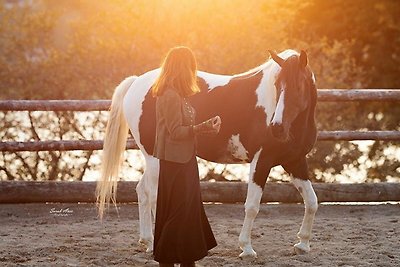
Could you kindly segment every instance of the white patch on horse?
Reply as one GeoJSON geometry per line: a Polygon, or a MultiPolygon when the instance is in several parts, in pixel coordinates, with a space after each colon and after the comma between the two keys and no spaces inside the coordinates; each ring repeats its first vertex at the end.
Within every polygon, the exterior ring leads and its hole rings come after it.
{"type": "Polygon", "coordinates": [[[282,91],[280,95],[275,113],[271,122],[273,124],[282,124],[283,121],[284,105],[285,92],[284,85],[282,85],[282,91]]]}
{"type": "Polygon", "coordinates": [[[316,82],[316,78],[313,72],[312,73],[312,80],[315,85],[316,82]]]}
{"type": "Polygon", "coordinates": [[[215,88],[220,86],[224,86],[229,83],[229,81],[233,78],[232,76],[224,75],[220,75],[208,73],[206,72],[198,71],[197,74],[197,76],[203,79],[204,79],[208,86],[208,89],[211,90],[215,88]]]}
{"type": "Polygon", "coordinates": [[[310,250],[310,241],[312,233],[312,228],[314,220],[315,214],[318,208],[318,200],[314,190],[310,181],[306,180],[299,179],[294,177],[292,178],[292,182],[300,193],[303,198],[305,206],[305,212],[302,224],[299,231],[297,235],[300,241],[300,242],[294,245],[296,253],[300,254],[304,253],[308,253],[310,250]]]}
{"type": "MultiPolygon", "coordinates": [[[[261,148],[254,156],[254,157],[250,165],[249,179],[248,184],[249,182],[249,188],[248,195],[252,196],[261,194],[262,196],[262,188],[254,182],[254,176],[257,163],[262,150],[261,148]]],[[[258,203],[259,205],[259,202],[258,203]]]]}
{"type": "MultiPolygon", "coordinates": [[[[259,85],[257,89],[256,88],[257,102],[256,107],[260,107],[263,108],[266,115],[266,125],[268,126],[271,121],[276,108],[276,93],[275,82],[278,74],[281,69],[281,67],[271,59],[265,63],[258,68],[263,70],[263,76],[259,85]]],[[[286,59],[291,56],[295,55],[299,55],[299,53],[293,50],[288,49],[278,54],[281,58],[286,59]]]]}
{"type": "Polygon", "coordinates": [[[238,134],[236,135],[234,135],[229,139],[227,149],[235,159],[238,159],[245,163],[249,159],[248,156],[248,152],[240,141],[240,135],[238,134]]]}
{"type": "Polygon", "coordinates": [[[130,128],[135,141],[139,147],[142,152],[145,153],[145,151],[141,144],[140,140],[139,127],[140,118],[143,112],[142,106],[146,95],[154,83],[160,72],[160,69],[155,69],[144,74],[138,77],[132,84],[128,90],[124,98],[123,105],[124,114],[130,128]]]}
{"type": "MultiPolygon", "coordinates": [[[[142,177],[136,187],[136,191],[138,196],[138,202],[140,218],[139,222],[140,232],[140,236],[139,243],[143,244],[147,248],[146,252],[153,252],[153,244],[154,240],[152,228],[152,218],[154,222],[155,221],[157,194],[159,171],[159,160],[151,156],[145,156],[146,166],[144,173],[142,177]]],[[[144,152],[146,151],[142,150],[143,154],[144,152]]]]}
{"type": "Polygon", "coordinates": [[[263,191],[261,187],[255,183],[254,178],[257,163],[262,149],[261,149],[255,154],[250,166],[249,179],[248,183],[248,187],[245,205],[245,217],[240,235],[239,236],[239,245],[243,252],[238,256],[242,258],[247,256],[254,257],[258,256],[253,249],[251,243],[251,229],[252,231],[254,221],[259,211],[260,203],[263,191]]]}

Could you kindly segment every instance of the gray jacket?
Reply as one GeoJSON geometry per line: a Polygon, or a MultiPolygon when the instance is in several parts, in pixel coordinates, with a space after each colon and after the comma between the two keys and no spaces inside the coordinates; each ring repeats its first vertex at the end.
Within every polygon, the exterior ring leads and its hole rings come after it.
{"type": "Polygon", "coordinates": [[[153,154],[156,158],[179,163],[185,163],[189,161],[195,152],[196,140],[195,134],[193,132],[193,126],[195,122],[195,110],[190,104],[173,89],[167,89],[162,95],[157,97],[156,104],[156,139],[153,154]]]}

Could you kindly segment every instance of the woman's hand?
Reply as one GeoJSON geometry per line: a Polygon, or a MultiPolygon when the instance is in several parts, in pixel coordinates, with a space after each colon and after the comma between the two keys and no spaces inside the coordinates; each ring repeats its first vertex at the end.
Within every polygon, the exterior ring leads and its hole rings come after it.
{"type": "Polygon", "coordinates": [[[193,126],[193,132],[196,134],[216,134],[219,132],[221,125],[221,118],[218,116],[216,116],[212,118],[197,125],[193,126]]]}
{"type": "Polygon", "coordinates": [[[218,133],[220,130],[221,124],[222,122],[220,117],[218,116],[214,116],[216,117],[212,118],[212,128],[218,133]]]}

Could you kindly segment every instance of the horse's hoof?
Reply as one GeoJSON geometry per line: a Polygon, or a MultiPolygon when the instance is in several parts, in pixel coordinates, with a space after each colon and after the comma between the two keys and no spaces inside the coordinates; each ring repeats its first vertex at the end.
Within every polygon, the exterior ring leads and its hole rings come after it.
{"type": "Polygon", "coordinates": [[[308,245],[304,243],[301,242],[294,245],[294,250],[297,255],[301,255],[308,254],[310,252],[310,248],[309,245],[308,245]]]}
{"type": "Polygon", "coordinates": [[[138,243],[144,246],[147,246],[149,242],[149,240],[144,238],[140,238],[138,242],[140,242],[138,243]]]}
{"type": "Polygon", "coordinates": [[[140,238],[139,240],[139,244],[140,244],[145,247],[146,247],[146,252],[149,253],[153,251],[153,242],[151,240],[143,238],[140,238]]]}
{"type": "Polygon", "coordinates": [[[238,256],[242,259],[252,259],[257,258],[257,253],[252,249],[248,249],[250,250],[243,250],[243,252],[238,256]]]}

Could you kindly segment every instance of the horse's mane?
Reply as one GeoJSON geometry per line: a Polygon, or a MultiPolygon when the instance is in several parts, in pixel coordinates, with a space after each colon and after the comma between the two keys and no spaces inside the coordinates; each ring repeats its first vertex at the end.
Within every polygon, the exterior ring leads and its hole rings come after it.
{"type": "MultiPolygon", "coordinates": [[[[264,63],[256,67],[245,72],[233,75],[233,78],[239,78],[251,76],[255,75],[261,71],[262,71],[268,67],[270,67],[273,62],[274,62],[270,56],[267,61],[264,63]]],[[[291,49],[288,49],[278,54],[281,58],[286,59],[291,56],[296,55],[298,56],[300,54],[296,51],[291,49]]]]}

